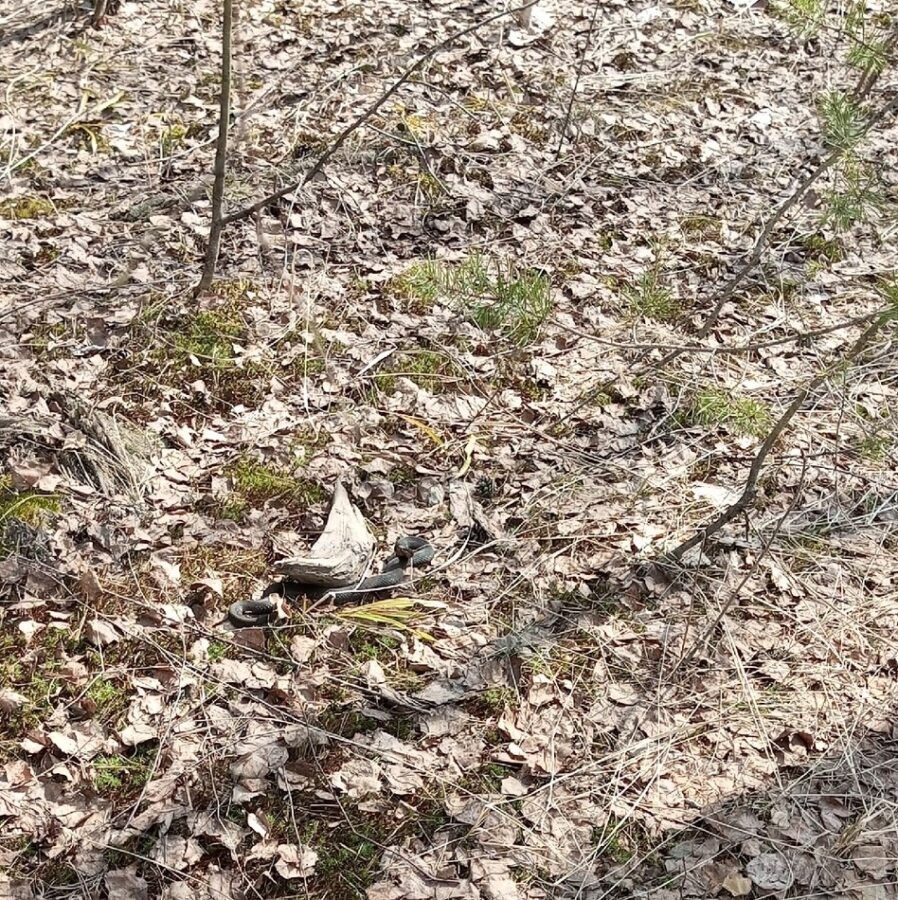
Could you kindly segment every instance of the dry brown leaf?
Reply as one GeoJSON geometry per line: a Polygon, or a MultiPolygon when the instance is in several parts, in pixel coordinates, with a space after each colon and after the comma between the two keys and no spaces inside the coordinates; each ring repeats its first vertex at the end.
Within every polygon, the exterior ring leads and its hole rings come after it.
{"type": "Polygon", "coordinates": [[[109,900],[146,900],[149,896],[149,887],[147,881],[137,873],[137,866],[130,866],[122,869],[111,870],[106,873],[104,879],[109,900]]]}
{"type": "Polygon", "coordinates": [[[314,874],[315,866],[318,859],[318,853],[313,849],[294,844],[281,844],[277,846],[278,859],[275,865],[275,869],[281,877],[287,880],[297,878],[307,878],[314,874]]]}

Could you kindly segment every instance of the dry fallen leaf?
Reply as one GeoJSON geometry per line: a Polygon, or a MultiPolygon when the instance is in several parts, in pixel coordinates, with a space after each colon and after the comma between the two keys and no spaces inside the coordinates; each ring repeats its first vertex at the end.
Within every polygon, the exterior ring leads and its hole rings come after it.
{"type": "Polygon", "coordinates": [[[287,880],[297,878],[307,878],[314,874],[315,866],[318,859],[318,853],[310,848],[294,844],[281,844],[277,846],[278,859],[275,863],[275,869],[281,877],[287,880]]]}
{"type": "Polygon", "coordinates": [[[753,885],[752,880],[740,874],[734,872],[726,876],[720,884],[731,896],[738,897],[746,896],[751,892],[753,885]]]}
{"type": "Polygon", "coordinates": [[[146,880],[137,873],[137,866],[129,866],[128,868],[107,871],[104,878],[109,900],[146,900],[149,896],[149,886],[146,880]]]}
{"type": "Polygon", "coordinates": [[[748,862],[745,869],[746,874],[756,886],[763,890],[782,891],[786,890],[792,885],[794,878],[788,860],[779,852],[763,852],[748,862]]]}
{"type": "Polygon", "coordinates": [[[85,636],[88,641],[98,647],[105,647],[115,643],[121,640],[121,636],[114,626],[106,620],[94,619],[87,623],[85,630],[85,636]]]}

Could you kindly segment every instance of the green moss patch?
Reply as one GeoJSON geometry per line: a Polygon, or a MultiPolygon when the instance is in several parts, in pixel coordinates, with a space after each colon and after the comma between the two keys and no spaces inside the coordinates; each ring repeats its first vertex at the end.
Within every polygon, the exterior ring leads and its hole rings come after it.
{"type": "Polygon", "coordinates": [[[156,750],[145,745],[130,756],[115,754],[102,754],[94,758],[92,765],[94,786],[98,793],[108,796],[113,795],[120,797],[132,795],[143,788],[149,779],[156,750]]]}
{"type": "Polygon", "coordinates": [[[396,379],[401,376],[407,377],[418,386],[433,393],[440,392],[462,377],[463,373],[448,355],[437,351],[425,349],[399,354],[392,362],[390,366],[375,376],[375,382],[378,388],[386,393],[390,393],[396,387],[396,379]]]}
{"type": "Polygon", "coordinates": [[[125,372],[125,378],[139,377],[141,381],[140,395],[146,395],[153,387],[182,389],[193,381],[202,380],[208,390],[208,400],[214,408],[228,408],[235,404],[252,406],[262,401],[269,393],[272,376],[276,369],[273,361],[246,358],[241,349],[252,337],[243,311],[254,299],[254,286],[251,282],[239,280],[216,284],[212,291],[223,301],[214,308],[173,316],[167,315],[168,301],[164,298],[150,302],[134,326],[131,350],[135,358],[125,372]],[[134,364],[139,360],[144,362],[139,368],[134,364]]]}
{"type": "Polygon", "coordinates": [[[56,207],[49,199],[41,197],[21,197],[0,202],[0,218],[10,220],[29,220],[49,217],[55,213],[56,207]]]}
{"type": "Polygon", "coordinates": [[[53,495],[43,494],[33,490],[20,491],[12,490],[9,477],[0,477],[0,525],[13,517],[34,526],[39,526],[44,523],[49,515],[57,514],[60,509],[59,497],[53,495]]]}
{"type": "Polygon", "coordinates": [[[243,455],[228,467],[227,472],[233,482],[235,499],[244,501],[246,504],[260,506],[266,504],[307,507],[327,500],[327,494],[323,487],[312,479],[296,476],[287,470],[276,465],[263,463],[249,455],[243,455]]]}

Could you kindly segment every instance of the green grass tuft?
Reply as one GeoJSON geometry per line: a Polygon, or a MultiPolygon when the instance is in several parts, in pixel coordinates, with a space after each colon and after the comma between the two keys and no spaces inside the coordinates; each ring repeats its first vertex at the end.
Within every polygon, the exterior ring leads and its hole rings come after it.
{"type": "Polygon", "coordinates": [[[864,115],[859,105],[852,97],[838,90],[831,90],[821,96],[817,105],[825,140],[829,147],[845,151],[853,147],[864,134],[866,126],[864,115]]]}
{"type": "Polygon", "coordinates": [[[519,346],[525,346],[536,340],[544,322],[552,310],[551,286],[549,279],[543,272],[520,269],[513,265],[490,260],[479,254],[473,254],[460,262],[451,264],[430,260],[418,262],[393,279],[388,286],[392,294],[406,301],[411,311],[424,313],[437,302],[442,301],[463,311],[470,320],[483,330],[499,332],[519,346]]]}
{"type": "Polygon", "coordinates": [[[708,427],[725,427],[736,433],[757,437],[765,436],[772,424],[772,418],[769,410],[765,404],[752,398],[742,397],[719,388],[709,388],[699,392],[694,398],[691,409],[691,420],[696,424],[708,427]]]}
{"type": "Polygon", "coordinates": [[[634,314],[660,322],[671,322],[680,316],[681,308],[668,285],[664,284],[657,268],[647,270],[633,283],[624,287],[623,292],[634,314]]]}
{"type": "Polygon", "coordinates": [[[389,281],[388,290],[396,297],[406,301],[411,312],[422,313],[428,311],[441,296],[443,285],[442,266],[434,260],[425,260],[415,263],[389,281]]]}

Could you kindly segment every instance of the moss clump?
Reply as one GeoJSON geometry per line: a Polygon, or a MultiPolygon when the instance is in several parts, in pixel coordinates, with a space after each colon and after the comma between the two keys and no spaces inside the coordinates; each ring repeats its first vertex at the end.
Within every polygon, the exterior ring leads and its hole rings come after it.
{"type": "Polygon", "coordinates": [[[0,526],[12,517],[36,527],[44,523],[48,515],[57,514],[60,509],[59,498],[54,495],[42,494],[33,490],[17,491],[11,488],[11,480],[7,477],[0,477],[0,526]]]}
{"type": "Polygon", "coordinates": [[[225,307],[233,310],[244,308],[255,300],[257,285],[253,280],[244,278],[225,280],[215,283],[212,289],[213,294],[225,301],[225,307]]]}
{"type": "Polygon", "coordinates": [[[48,217],[54,213],[56,208],[49,199],[40,197],[22,197],[15,199],[10,199],[0,202],[0,218],[11,220],[28,220],[48,217]]]}
{"type": "MultiPolygon", "coordinates": [[[[250,282],[222,282],[213,289],[225,295],[225,303],[215,308],[166,319],[165,306],[155,301],[149,305],[134,326],[132,347],[135,357],[142,357],[150,364],[140,369],[140,393],[144,396],[155,388],[166,387],[181,389],[199,377],[207,389],[202,396],[214,408],[229,408],[236,403],[252,405],[261,401],[269,392],[274,365],[267,360],[247,359],[239,349],[251,336],[242,312],[249,299],[250,282]]],[[[136,366],[127,370],[129,380],[134,377],[136,366]]]]}
{"type": "Polygon", "coordinates": [[[242,320],[232,307],[200,312],[183,322],[184,328],[175,337],[175,348],[181,359],[192,357],[204,368],[221,369],[228,368],[234,365],[234,342],[245,336],[245,327],[242,320]]]}
{"type": "Polygon", "coordinates": [[[721,221],[713,217],[705,215],[698,214],[684,217],[680,221],[680,227],[685,234],[694,237],[702,239],[715,239],[720,237],[721,227],[721,221]]]}
{"type": "Polygon", "coordinates": [[[120,686],[104,678],[98,678],[91,683],[86,692],[86,697],[95,705],[96,715],[106,720],[110,720],[123,712],[128,700],[128,695],[120,686]]]}
{"type": "Polygon", "coordinates": [[[228,657],[229,651],[228,645],[213,640],[209,645],[207,652],[207,656],[210,661],[218,661],[228,657]]]}
{"type": "Polygon", "coordinates": [[[447,192],[445,185],[438,177],[428,172],[420,173],[417,179],[419,188],[424,197],[430,201],[434,201],[445,195],[447,192]]]}
{"type": "Polygon", "coordinates": [[[99,678],[94,681],[86,692],[86,696],[100,708],[110,705],[118,699],[121,695],[120,689],[113,683],[103,678],[99,678]]]}
{"type": "Polygon", "coordinates": [[[492,687],[484,690],[478,695],[470,700],[466,705],[473,714],[484,716],[499,716],[507,705],[513,704],[516,699],[515,692],[509,687],[492,687]]]}
{"type": "Polygon", "coordinates": [[[151,775],[154,750],[143,747],[132,756],[101,754],[93,760],[93,778],[95,789],[101,794],[133,793],[143,788],[151,775]]]}
{"type": "Polygon", "coordinates": [[[326,493],[322,487],[312,479],[297,477],[281,468],[263,463],[248,455],[243,455],[226,470],[233,482],[236,493],[246,502],[250,504],[279,503],[283,505],[298,505],[307,506],[322,502],[326,499],[326,493]]]}
{"type": "Polygon", "coordinates": [[[379,828],[373,823],[359,822],[350,827],[319,831],[318,822],[307,822],[304,829],[303,839],[311,845],[318,854],[315,870],[315,879],[327,886],[327,896],[341,900],[365,896],[365,889],[374,882],[381,853],[381,846],[389,840],[389,832],[379,828]]]}
{"type": "Polygon", "coordinates": [[[818,262],[828,262],[833,263],[841,261],[845,255],[845,249],[842,241],[837,238],[829,239],[819,232],[803,236],[799,242],[809,261],[818,262]]]}
{"type": "Polygon", "coordinates": [[[759,401],[716,388],[709,388],[698,393],[693,400],[690,412],[690,418],[693,423],[707,427],[725,427],[736,433],[757,437],[762,437],[767,433],[772,423],[772,417],[766,405],[759,401]]]}
{"type": "Polygon", "coordinates": [[[858,453],[864,460],[874,463],[880,463],[887,459],[892,445],[892,439],[885,434],[865,435],[858,443],[858,453]]]}
{"type": "Polygon", "coordinates": [[[331,734],[343,737],[350,738],[359,733],[369,733],[381,727],[378,721],[365,715],[357,710],[337,704],[331,704],[320,713],[318,720],[319,726],[325,731],[331,734]]]}
{"type": "Polygon", "coordinates": [[[157,130],[160,150],[163,158],[169,157],[175,152],[189,139],[195,136],[199,130],[198,126],[194,123],[187,124],[179,117],[175,116],[169,120],[157,120],[157,130]]]}
{"type": "Polygon", "coordinates": [[[59,513],[60,509],[59,497],[53,495],[43,494],[33,490],[19,491],[13,490],[9,477],[0,477],[0,554],[7,555],[18,550],[28,555],[30,548],[21,549],[23,543],[30,544],[33,536],[52,516],[59,513]]]}

